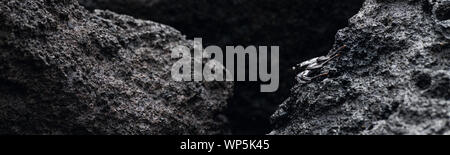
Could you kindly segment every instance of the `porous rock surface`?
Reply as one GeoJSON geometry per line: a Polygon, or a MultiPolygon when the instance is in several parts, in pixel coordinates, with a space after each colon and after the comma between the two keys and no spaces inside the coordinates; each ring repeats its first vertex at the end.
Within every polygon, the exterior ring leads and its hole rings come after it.
{"type": "Polygon", "coordinates": [[[329,75],[315,80],[308,84],[298,84],[293,88],[290,96],[279,108],[272,118],[275,129],[270,133],[275,135],[332,134],[346,135],[359,134],[450,134],[450,48],[449,44],[450,34],[450,1],[446,0],[367,0],[359,13],[350,19],[350,25],[337,33],[336,38],[335,49],[347,44],[347,49],[341,52],[341,56],[324,66],[322,71],[329,72],[329,75]]]}
{"type": "Polygon", "coordinates": [[[180,45],[191,47],[191,41],[186,40],[178,31],[170,27],[149,21],[139,20],[107,11],[97,11],[90,13],[73,0],[5,0],[0,3],[0,134],[169,134],[214,134],[223,133],[222,121],[215,115],[226,107],[226,99],[231,95],[231,87],[230,83],[210,82],[172,82],[170,71],[175,59],[171,59],[171,48],[180,45]]]}

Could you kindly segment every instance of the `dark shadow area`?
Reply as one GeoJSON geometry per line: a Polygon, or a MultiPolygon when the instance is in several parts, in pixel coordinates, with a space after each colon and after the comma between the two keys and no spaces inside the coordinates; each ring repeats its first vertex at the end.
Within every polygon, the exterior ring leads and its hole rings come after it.
{"type": "Polygon", "coordinates": [[[97,8],[102,9],[108,9],[119,13],[128,14],[138,18],[147,19],[169,25],[179,30],[190,39],[197,37],[203,38],[204,46],[213,45],[224,47],[228,45],[236,46],[240,45],[247,46],[251,45],[260,46],[280,46],[280,86],[278,91],[274,93],[260,93],[260,82],[236,82],[234,90],[235,96],[229,100],[230,105],[225,114],[229,120],[230,128],[233,134],[267,134],[271,129],[269,119],[276,107],[280,104],[289,96],[290,88],[294,85],[296,73],[291,70],[292,66],[310,58],[326,54],[334,42],[334,36],[338,30],[345,27],[349,18],[357,13],[363,2],[362,0],[253,0],[151,0],[145,1],[132,0],[128,1],[116,0],[104,1],[86,0],[79,1],[89,9],[97,8]]]}

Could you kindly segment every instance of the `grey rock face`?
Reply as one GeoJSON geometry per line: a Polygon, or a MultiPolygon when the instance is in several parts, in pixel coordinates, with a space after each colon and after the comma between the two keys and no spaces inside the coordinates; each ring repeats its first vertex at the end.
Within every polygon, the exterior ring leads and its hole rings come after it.
{"type": "MultiPolygon", "coordinates": [[[[339,31],[336,37],[335,49],[347,44],[347,49],[341,52],[341,56],[333,60],[322,68],[320,72],[329,74],[316,79],[308,84],[297,84],[292,90],[291,96],[282,104],[272,118],[276,127],[271,134],[450,134],[450,47],[449,43],[450,9],[450,0],[367,0],[359,13],[350,19],[350,26],[339,31]]],[[[330,54],[334,54],[333,50],[330,54]]]]}
{"type": "Polygon", "coordinates": [[[178,31],[170,27],[149,21],[140,20],[106,11],[97,11],[90,13],[73,0],[36,0],[30,1],[9,0],[0,2],[0,134],[212,134],[223,133],[222,124],[216,115],[226,107],[226,100],[231,94],[231,85],[227,83],[187,82],[179,83],[171,80],[170,70],[175,60],[170,57],[170,49],[178,45],[190,46],[190,41],[186,40],[178,31]]]}

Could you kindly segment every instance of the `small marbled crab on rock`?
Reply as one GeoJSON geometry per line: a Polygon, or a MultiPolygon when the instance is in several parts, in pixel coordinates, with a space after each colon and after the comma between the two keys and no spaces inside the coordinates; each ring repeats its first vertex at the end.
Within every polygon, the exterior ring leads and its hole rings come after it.
{"type": "Polygon", "coordinates": [[[325,64],[326,64],[337,57],[341,55],[341,51],[345,49],[348,46],[344,45],[338,49],[334,52],[331,53],[326,56],[317,57],[304,62],[299,64],[293,68],[294,71],[298,70],[303,71],[297,75],[296,79],[299,83],[304,84],[308,83],[317,78],[328,75],[330,73],[326,71],[325,72],[321,70],[325,64]]]}

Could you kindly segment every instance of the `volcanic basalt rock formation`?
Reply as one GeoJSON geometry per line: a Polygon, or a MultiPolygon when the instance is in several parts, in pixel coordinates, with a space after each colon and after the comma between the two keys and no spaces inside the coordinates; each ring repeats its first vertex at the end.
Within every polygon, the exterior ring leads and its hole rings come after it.
{"type": "MultiPolygon", "coordinates": [[[[311,1],[237,0],[214,1],[210,0],[79,0],[89,11],[80,6],[76,0],[8,0],[0,2],[0,134],[228,134],[226,123],[228,118],[235,133],[255,134],[270,131],[266,117],[289,89],[296,73],[290,70],[293,65],[314,56],[320,56],[333,40],[330,32],[334,33],[337,28],[346,24],[344,20],[354,14],[359,7],[358,0],[345,0],[337,2],[326,0],[311,1]],[[281,86],[279,92],[272,94],[257,94],[259,84],[237,83],[234,92],[239,92],[231,101],[231,108],[224,112],[232,92],[230,83],[216,82],[176,82],[171,80],[170,70],[176,59],[172,59],[170,50],[179,45],[191,47],[192,41],[188,40],[178,31],[168,26],[106,11],[94,10],[99,8],[127,14],[140,18],[155,20],[178,28],[191,37],[203,37],[204,45],[279,45],[281,49],[281,86]]],[[[360,12],[351,18],[349,26],[337,32],[334,48],[328,55],[334,58],[319,69],[314,69],[309,76],[321,75],[311,81],[297,83],[291,90],[289,97],[272,116],[273,131],[269,134],[281,135],[326,134],[450,134],[450,0],[367,0],[360,12]]]]}
{"type": "Polygon", "coordinates": [[[349,18],[356,13],[361,7],[363,0],[341,0],[337,1],[323,0],[79,0],[81,4],[90,10],[99,9],[105,9],[139,18],[160,22],[174,27],[190,38],[197,37],[203,38],[204,45],[233,46],[241,45],[246,46],[252,45],[271,46],[280,46],[280,89],[275,93],[259,93],[260,83],[244,82],[235,82],[234,96],[230,101],[230,106],[226,112],[234,133],[241,134],[264,134],[270,132],[270,123],[269,119],[279,104],[283,102],[289,95],[289,90],[294,84],[292,78],[296,75],[291,71],[291,67],[306,59],[326,54],[328,49],[332,47],[334,41],[333,37],[338,30],[345,27],[349,18]]]}
{"type": "Polygon", "coordinates": [[[0,134],[159,134],[215,134],[224,133],[221,118],[216,115],[226,107],[226,100],[231,94],[231,84],[218,82],[172,82],[170,71],[175,59],[172,59],[170,49],[181,44],[192,48],[191,41],[187,40],[176,30],[168,26],[149,21],[139,20],[107,11],[96,11],[92,14],[74,0],[5,0],[0,3],[0,134]]]}
{"type": "Polygon", "coordinates": [[[446,0],[367,0],[360,12],[350,19],[350,25],[337,33],[336,38],[335,49],[347,44],[347,49],[341,52],[341,56],[333,60],[322,68],[322,72],[329,72],[328,76],[324,76],[315,80],[308,84],[297,84],[292,90],[291,96],[282,104],[272,118],[275,128],[270,134],[345,134],[450,134],[450,47],[449,43],[450,35],[450,1],[446,0]]]}

